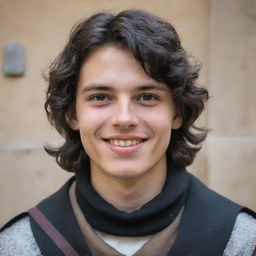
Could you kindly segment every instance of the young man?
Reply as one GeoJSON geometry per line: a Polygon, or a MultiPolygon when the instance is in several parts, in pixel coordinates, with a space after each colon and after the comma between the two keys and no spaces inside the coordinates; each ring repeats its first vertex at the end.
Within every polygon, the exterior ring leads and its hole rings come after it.
{"type": "Polygon", "coordinates": [[[49,69],[49,85],[45,107],[49,120],[66,140],[60,148],[47,148],[47,152],[56,158],[58,163],[62,168],[76,174],[61,189],[28,212],[30,217],[23,214],[15,218],[4,227],[0,239],[2,255],[145,255],[202,256],[235,255],[252,256],[256,245],[256,226],[255,213],[226,199],[207,188],[183,168],[192,163],[200,143],[206,138],[206,131],[193,126],[204,107],[204,103],[209,98],[206,89],[196,87],[195,82],[198,76],[199,66],[190,61],[188,55],[181,46],[178,35],[172,26],[159,18],[143,11],[130,10],[122,12],[115,16],[108,13],[99,13],[82,22],[72,31],[68,44],[49,69]]]}

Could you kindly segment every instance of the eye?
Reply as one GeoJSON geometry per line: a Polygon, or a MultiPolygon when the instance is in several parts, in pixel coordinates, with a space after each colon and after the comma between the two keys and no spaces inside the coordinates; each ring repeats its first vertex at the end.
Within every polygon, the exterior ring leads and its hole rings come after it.
{"type": "Polygon", "coordinates": [[[157,99],[158,98],[154,95],[150,94],[145,94],[141,95],[138,99],[138,101],[156,101],[157,99]]]}
{"type": "Polygon", "coordinates": [[[107,101],[111,100],[110,97],[107,96],[103,94],[97,94],[90,96],[89,100],[90,99],[92,101],[107,101]]]}
{"type": "Polygon", "coordinates": [[[92,106],[99,107],[108,105],[112,101],[112,97],[108,95],[101,93],[95,93],[97,94],[93,94],[89,96],[87,100],[89,101],[92,106]]]}

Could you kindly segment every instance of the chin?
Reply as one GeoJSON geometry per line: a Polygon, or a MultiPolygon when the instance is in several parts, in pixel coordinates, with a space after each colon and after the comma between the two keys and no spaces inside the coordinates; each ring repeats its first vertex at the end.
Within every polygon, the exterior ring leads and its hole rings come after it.
{"type": "Polygon", "coordinates": [[[124,168],[125,169],[119,168],[115,169],[112,169],[108,171],[104,171],[113,177],[120,179],[124,179],[125,180],[130,179],[134,179],[139,177],[145,173],[145,172],[146,171],[142,170],[135,169],[129,168],[130,169],[124,168]]]}

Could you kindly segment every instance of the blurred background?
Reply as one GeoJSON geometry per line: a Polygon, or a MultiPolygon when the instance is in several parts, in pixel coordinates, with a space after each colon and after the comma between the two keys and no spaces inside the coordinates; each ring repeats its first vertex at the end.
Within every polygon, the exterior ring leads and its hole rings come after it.
{"type": "Polygon", "coordinates": [[[110,11],[116,13],[124,9],[133,8],[145,9],[164,18],[173,24],[180,35],[184,48],[199,59],[203,65],[199,82],[203,86],[209,89],[211,97],[208,107],[198,123],[211,129],[208,138],[193,165],[187,168],[209,186],[215,190],[233,200],[256,210],[256,117],[255,113],[256,109],[256,0],[99,0],[45,0],[41,1],[27,0],[0,0],[0,59],[2,67],[4,63],[4,47],[6,43],[16,42],[25,48],[25,62],[26,70],[23,76],[12,77],[4,75],[2,69],[0,76],[0,193],[1,204],[0,225],[4,224],[8,219],[38,203],[38,201],[57,190],[71,175],[58,167],[54,159],[44,152],[43,146],[47,144],[60,145],[62,140],[48,123],[43,108],[47,84],[42,77],[42,73],[58,54],[66,43],[69,32],[72,26],[81,19],[99,11],[110,11]]]}

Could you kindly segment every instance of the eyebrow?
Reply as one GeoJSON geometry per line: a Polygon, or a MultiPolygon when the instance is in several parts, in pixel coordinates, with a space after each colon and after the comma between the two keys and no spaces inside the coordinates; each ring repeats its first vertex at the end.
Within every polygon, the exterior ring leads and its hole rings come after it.
{"type": "Polygon", "coordinates": [[[98,91],[114,91],[114,88],[109,86],[101,85],[91,85],[89,86],[88,86],[82,89],[80,93],[81,94],[86,93],[86,92],[95,90],[98,91]]]}
{"type": "MultiPolygon", "coordinates": [[[[101,85],[93,84],[91,85],[86,87],[82,89],[83,90],[79,93],[81,94],[85,93],[89,91],[115,91],[115,88],[110,86],[105,85],[101,85]]],[[[147,85],[142,85],[135,88],[134,87],[134,91],[139,91],[156,90],[168,92],[168,87],[161,86],[153,84],[145,84],[147,85]]]]}
{"type": "Polygon", "coordinates": [[[154,90],[165,91],[167,92],[168,90],[168,88],[166,87],[153,84],[149,84],[147,85],[143,85],[136,88],[135,87],[136,92],[137,90],[140,91],[154,90]]]}

